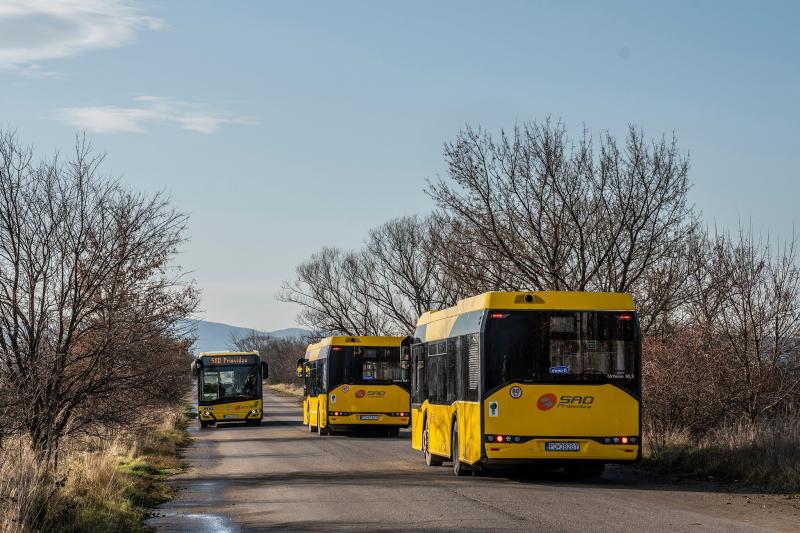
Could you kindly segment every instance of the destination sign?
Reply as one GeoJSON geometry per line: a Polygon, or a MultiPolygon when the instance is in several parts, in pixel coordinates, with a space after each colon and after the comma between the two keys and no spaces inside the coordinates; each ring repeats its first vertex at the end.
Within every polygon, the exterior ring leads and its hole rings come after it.
{"type": "Polygon", "coordinates": [[[206,359],[209,365],[249,364],[254,364],[255,362],[253,356],[214,356],[206,359]]]}

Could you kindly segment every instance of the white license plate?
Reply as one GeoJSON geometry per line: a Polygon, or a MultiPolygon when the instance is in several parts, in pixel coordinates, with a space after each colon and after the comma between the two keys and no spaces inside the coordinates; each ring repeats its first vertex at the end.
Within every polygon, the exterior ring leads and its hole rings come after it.
{"type": "Polygon", "coordinates": [[[379,420],[379,415],[360,415],[360,420],[379,420]]]}
{"type": "Polygon", "coordinates": [[[224,419],[237,419],[240,417],[237,415],[230,414],[228,415],[224,415],[224,419]]]}
{"type": "Polygon", "coordinates": [[[545,450],[551,452],[576,452],[580,451],[580,444],[576,442],[545,442],[545,450]]]}

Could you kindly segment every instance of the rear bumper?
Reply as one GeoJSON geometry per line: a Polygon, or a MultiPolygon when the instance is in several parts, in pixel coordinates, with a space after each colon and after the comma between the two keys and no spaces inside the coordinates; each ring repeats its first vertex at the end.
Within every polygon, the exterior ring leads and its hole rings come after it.
{"type": "Polygon", "coordinates": [[[371,426],[390,427],[405,428],[409,426],[410,418],[408,417],[393,416],[387,413],[351,413],[350,415],[344,416],[336,416],[328,414],[328,424],[332,426],[347,426],[358,427],[371,426]]]}
{"type": "Polygon", "coordinates": [[[546,469],[566,467],[582,463],[595,464],[599,463],[606,464],[611,464],[630,465],[636,463],[636,460],[628,460],[624,461],[620,460],[586,459],[574,459],[570,460],[564,459],[496,459],[491,460],[485,459],[471,466],[479,469],[496,470],[511,470],[518,469],[522,467],[529,467],[546,469]]]}
{"type": "Polygon", "coordinates": [[[585,460],[595,461],[629,463],[635,462],[639,456],[639,445],[602,444],[590,439],[535,439],[521,443],[484,443],[486,460],[491,461],[562,461],[585,460]],[[545,451],[545,443],[554,441],[576,442],[580,443],[580,451],[545,451]]]}

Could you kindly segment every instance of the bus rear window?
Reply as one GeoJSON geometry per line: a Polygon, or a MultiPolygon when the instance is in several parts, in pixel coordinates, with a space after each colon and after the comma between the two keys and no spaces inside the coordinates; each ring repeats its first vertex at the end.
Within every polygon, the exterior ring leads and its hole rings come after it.
{"type": "Polygon", "coordinates": [[[381,384],[404,383],[408,380],[407,371],[401,368],[399,347],[344,347],[329,355],[330,367],[329,384],[331,388],[344,383],[357,384],[381,384]]]}
{"type": "Polygon", "coordinates": [[[485,373],[487,390],[512,381],[533,382],[620,382],[631,387],[634,383],[639,354],[637,323],[630,313],[598,312],[551,312],[525,311],[490,314],[486,331],[485,373]]]}

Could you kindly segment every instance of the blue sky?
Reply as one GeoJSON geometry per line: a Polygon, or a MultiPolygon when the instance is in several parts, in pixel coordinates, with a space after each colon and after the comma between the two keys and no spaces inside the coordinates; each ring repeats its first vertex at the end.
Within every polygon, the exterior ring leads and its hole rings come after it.
{"type": "Polygon", "coordinates": [[[191,214],[189,241],[179,259],[204,291],[202,318],[272,330],[293,325],[296,309],[273,298],[283,280],[291,279],[294,266],[323,245],[358,247],[369,229],[394,216],[425,212],[433,207],[423,192],[425,179],[443,172],[442,145],[468,123],[496,131],[530,119],[561,118],[576,135],[582,126],[621,134],[628,123],[639,124],[649,136],[675,133],[692,160],[692,199],[710,224],[734,228],[740,219],[777,238],[788,238],[799,219],[795,205],[800,194],[800,12],[799,3],[655,2],[169,2],[0,0],[0,123],[45,154],[68,149],[77,130],[85,130],[97,149],[108,153],[105,169],[139,191],[167,191],[178,208],[191,214]]]}

